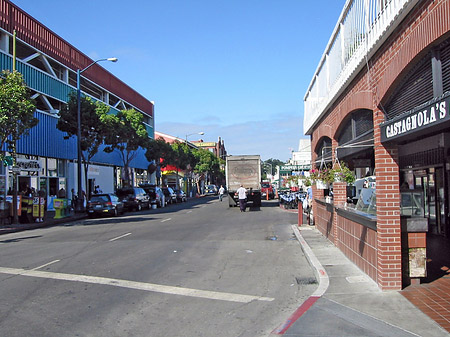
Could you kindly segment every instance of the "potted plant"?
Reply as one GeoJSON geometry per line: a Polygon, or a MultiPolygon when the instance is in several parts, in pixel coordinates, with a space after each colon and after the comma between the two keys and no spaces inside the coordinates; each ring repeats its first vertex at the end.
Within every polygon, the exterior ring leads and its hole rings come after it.
{"type": "Polygon", "coordinates": [[[347,165],[343,162],[341,162],[336,164],[332,170],[333,181],[340,182],[346,182],[347,184],[351,184],[356,180],[355,175],[353,171],[349,169],[347,165]]]}

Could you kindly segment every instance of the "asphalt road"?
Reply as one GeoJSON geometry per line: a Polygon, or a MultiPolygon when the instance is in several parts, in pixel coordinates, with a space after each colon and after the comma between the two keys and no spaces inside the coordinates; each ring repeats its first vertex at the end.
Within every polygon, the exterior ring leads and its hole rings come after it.
{"type": "Polygon", "coordinates": [[[161,209],[130,213],[117,218],[90,219],[60,226],[4,235],[0,239],[0,336],[169,336],[173,337],[226,336],[267,336],[290,316],[295,309],[316,289],[317,284],[312,284],[313,272],[292,232],[291,224],[296,224],[297,215],[277,208],[277,201],[263,202],[263,207],[242,213],[236,208],[229,208],[226,198],[220,203],[216,197],[206,197],[161,209]]]}

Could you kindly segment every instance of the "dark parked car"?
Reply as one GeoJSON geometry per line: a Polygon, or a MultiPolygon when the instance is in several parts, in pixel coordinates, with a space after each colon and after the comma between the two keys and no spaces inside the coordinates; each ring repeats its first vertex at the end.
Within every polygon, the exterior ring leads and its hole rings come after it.
{"type": "Polygon", "coordinates": [[[125,206],[126,210],[135,210],[139,211],[145,208],[150,209],[150,198],[144,190],[143,188],[139,187],[130,187],[128,188],[122,188],[117,190],[117,196],[121,199],[125,206]]]}
{"type": "Polygon", "coordinates": [[[182,202],[183,202],[187,201],[187,197],[184,191],[180,190],[175,190],[177,201],[182,202]]]}
{"type": "Polygon", "coordinates": [[[172,188],[168,187],[163,187],[161,188],[165,196],[165,201],[167,204],[172,203],[177,203],[177,198],[176,194],[172,188]]]}
{"type": "Polygon", "coordinates": [[[163,199],[164,194],[161,188],[154,185],[140,185],[149,196],[151,205],[157,204],[157,207],[163,207],[163,199]]]}
{"type": "Polygon", "coordinates": [[[124,205],[120,199],[114,194],[96,194],[91,197],[87,204],[87,212],[89,216],[99,215],[103,215],[105,214],[117,216],[124,213],[124,205]]]}

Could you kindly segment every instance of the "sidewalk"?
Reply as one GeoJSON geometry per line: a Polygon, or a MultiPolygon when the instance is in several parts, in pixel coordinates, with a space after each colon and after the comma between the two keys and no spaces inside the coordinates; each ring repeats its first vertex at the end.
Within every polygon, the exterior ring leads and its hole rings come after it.
{"type": "Polygon", "coordinates": [[[55,225],[67,223],[78,220],[83,219],[87,217],[86,213],[72,213],[68,216],[60,219],[55,219],[55,211],[47,211],[43,222],[39,223],[34,222],[30,223],[4,225],[0,225],[0,235],[5,234],[23,231],[32,229],[48,227],[55,225]]]}
{"type": "Polygon", "coordinates": [[[305,225],[300,227],[292,226],[305,254],[314,270],[319,281],[318,289],[288,320],[277,329],[273,331],[271,335],[298,336],[423,336],[443,337],[450,335],[445,330],[416,307],[397,291],[382,292],[375,283],[349,260],[345,256],[342,252],[313,227],[305,225]]]}

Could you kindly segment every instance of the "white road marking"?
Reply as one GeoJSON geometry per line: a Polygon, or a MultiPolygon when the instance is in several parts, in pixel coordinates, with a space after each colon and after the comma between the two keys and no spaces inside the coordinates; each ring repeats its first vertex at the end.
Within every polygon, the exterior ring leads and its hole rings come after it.
{"type": "Polygon", "coordinates": [[[131,233],[127,233],[125,234],[124,234],[115,238],[113,238],[109,240],[111,242],[127,236],[131,235],[131,233]]]}
{"type": "Polygon", "coordinates": [[[249,303],[253,301],[273,301],[274,298],[221,292],[209,291],[195,289],[161,285],[148,283],[101,277],[51,272],[13,268],[0,267],[0,273],[12,275],[16,275],[68,281],[107,285],[126,288],[146,291],[185,296],[242,303],[249,303]]]}
{"type": "Polygon", "coordinates": [[[48,263],[42,265],[38,267],[31,269],[34,270],[40,269],[52,264],[61,261],[58,259],[53,261],[52,261],[48,263]]]}
{"type": "Polygon", "coordinates": [[[170,221],[171,219],[172,218],[167,218],[163,220],[160,221],[163,222],[170,221]]]}

